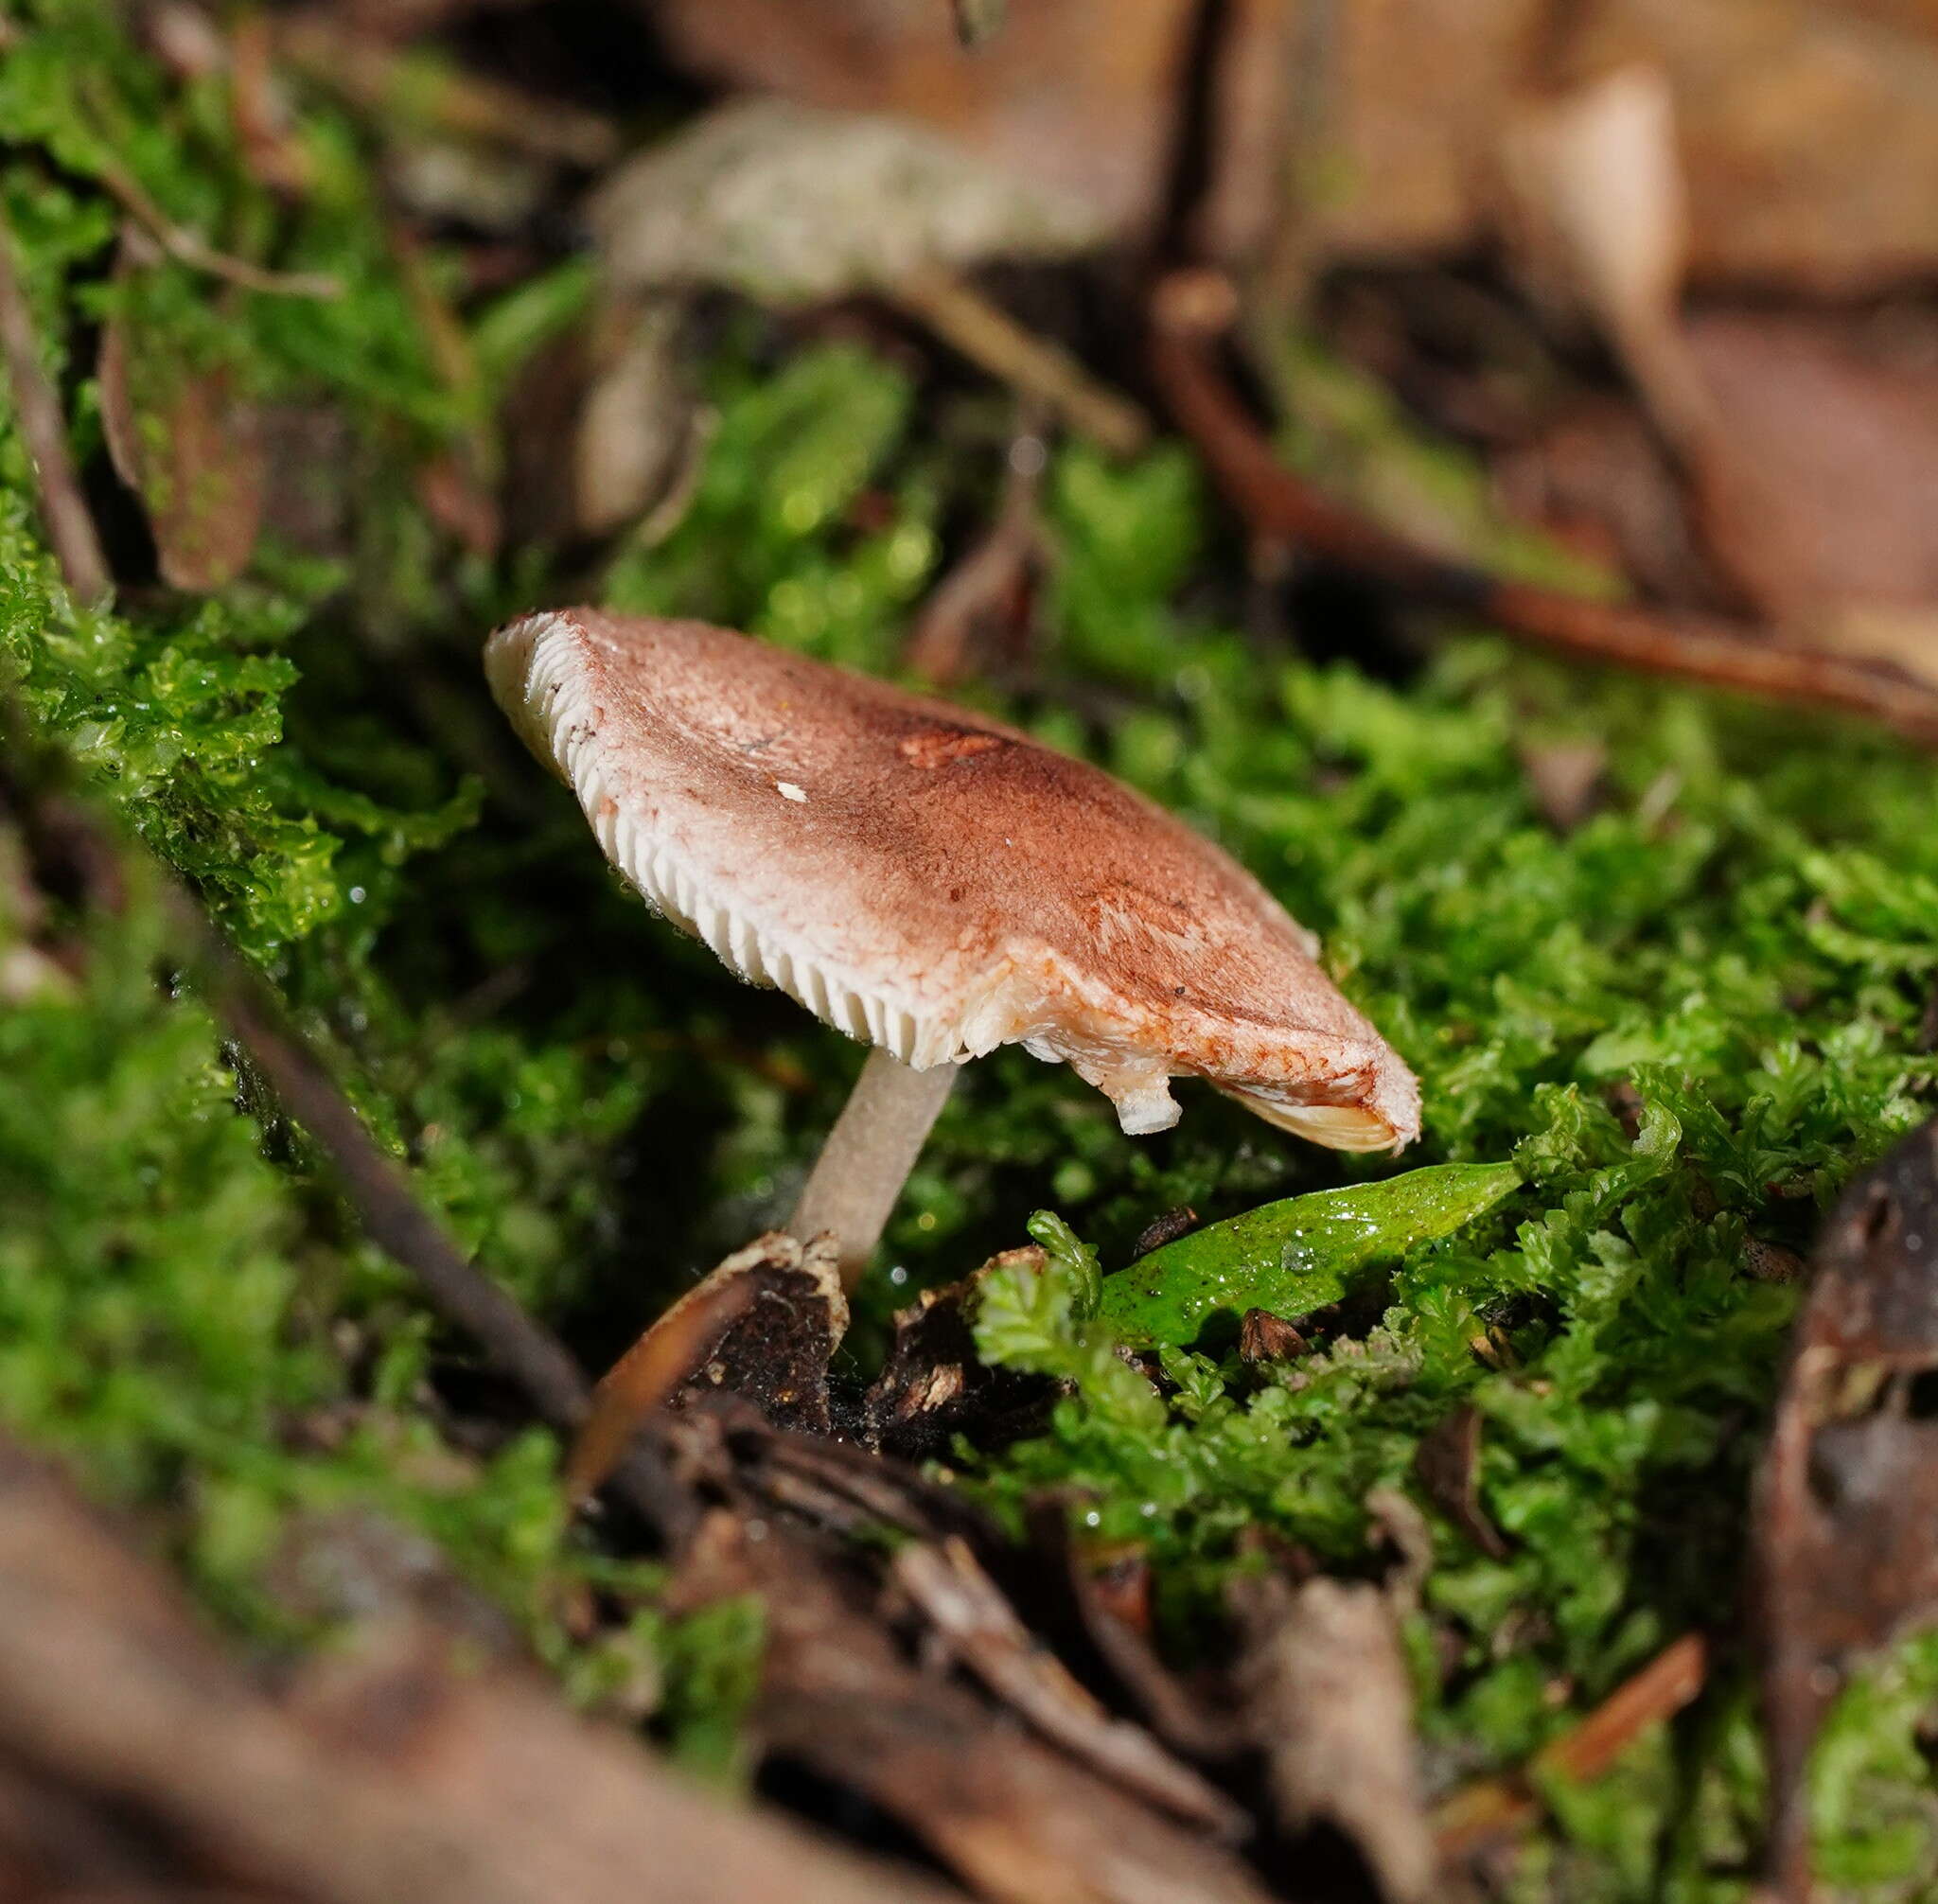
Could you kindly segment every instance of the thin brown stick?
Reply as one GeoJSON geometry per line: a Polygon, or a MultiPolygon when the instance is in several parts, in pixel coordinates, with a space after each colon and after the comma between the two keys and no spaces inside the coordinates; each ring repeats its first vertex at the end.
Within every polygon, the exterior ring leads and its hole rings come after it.
{"type": "Polygon", "coordinates": [[[179,262],[243,289],[263,293],[329,300],[343,296],[343,284],[333,273],[311,272],[281,272],[262,267],[216,249],[192,229],[175,223],[132,173],[111,160],[98,174],[100,184],[169,256],[179,262]]]}
{"type": "Polygon", "coordinates": [[[1159,1745],[1146,1729],[1110,1713],[1028,1629],[963,1540],[953,1536],[937,1543],[910,1543],[898,1551],[890,1574],[960,1664],[1052,1742],[1114,1783],[1157,1807],[1230,1842],[1243,1838],[1249,1821],[1226,1795],[1159,1745]]]}
{"type": "Polygon", "coordinates": [[[1778,644],[1743,626],[1715,620],[1664,615],[1633,605],[1598,602],[1535,586],[1505,581],[1480,570],[1444,560],[1322,494],[1283,464],[1216,363],[1215,351],[1230,312],[1218,280],[1197,272],[1179,273],[1160,284],[1154,302],[1151,361],[1154,378],[1174,418],[1194,443],[1224,497],[1258,537],[1302,546],[1417,597],[1492,624],[1526,643],[1577,657],[1809,707],[1831,707],[1868,717],[1924,746],[1938,747],[1938,693],[1910,679],[1837,656],[1778,644]]]}
{"type": "MultiPolygon", "coordinates": [[[[1026,1510],[1031,1547],[1043,1554],[1067,1588],[1078,1626],[1119,1686],[1133,1699],[1149,1729],[1179,1754],[1210,1762],[1229,1762],[1249,1749],[1246,1729],[1238,1714],[1196,1696],[1162,1661],[1149,1635],[1115,1606],[1070,1526],[1067,1501],[1045,1493],[1026,1510]]],[[[1148,1585],[1148,1561],[1140,1555],[1135,1564],[1144,1585],[1148,1585]]]]}
{"type": "Polygon", "coordinates": [[[343,26],[321,9],[309,8],[278,18],[273,28],[277,51],[308,78],[329,87],[362,111],[380,117],[397,115],[451,136],[497,145],[588,169],[602,167],[618,154],[621,132],[611,118],[471,74],[453,64],[427,73],[378,34],[343,26]]]}
{"type": "Polygon", "coordinates": [[[0,218],[0,344],[18,424],[37,476],[42,512],[51,545],[70,591],[79,601],[90,605],[103,600],[112,591],[112,573],[79,485],[66,439],[65,423],[58,397],[42,366],[32,317],[18,273],[12,231],[0,218]]]}
{"type": "MultiPolygon", "coordinates": [[[[566,1436],[576,1433],[590,1406],[590,1385],[570,1352],[507,1292],[463,1255],[435,1218],[418,1202],[400,1168],[382,1151],[318,1058],[290,1022],[268,987],[241,960],[185,890],[163,875],[165,895],[188,952],[190,967],[215,1012],[275,1092],[285,1109],[318,1143],[371,1240],[414,1278],[434,1313],[480,1346],[489,1363],[517,1385],[546,1423],[566,1436]]],[[[695,1506],[657,1455],[637,1443],[609,1458],[600,1483],[670,1541],[692,1521],[695,1506]]]]}
{"type": "MultiPolygon", "coordinates": [[[[157,865],[150,873],[190,973],[220,1021],[273,1089],[284,1110],[316,1140],[372,1241],[413,1276],[434,1313],[480,1345],[489,1362],[519,1387],[543,1420],[563,1433],[574,1433],[586,1413],[590,1386],[570,1353],[503,1289],[464,1257],[433,1216],[417,1201],[402,1171],[379,1147],[314,1052],[295,1031],[266,984],[238,956],[187,891],[157,865]]],[[[651,1459],[636,1449],[617,1468],[611,1489],[661,1531],[682,1525],[688,1511],[684,1494],[651,1459]]],[[[71,802],[62,802],[58,823],[97,861],[116,865],[136,850],[97,816],[71,802]]],[[[0,704],[0,725],[10,767],[29,751],[17,743],[26,727],[9,696],[0,704]]],[[[44,806],[39,791],[17,770],[9,776],[23,805],[44,806]]]]}
{"type": "MultiPolygon", "coordinates": [[[[168,255],[181,263],[248,290],[273,294],[334,299],[344,294],[341,280],[326,273],[279,273],[220,252],[192,229],[177,224],[133,174],[113,157],[106,158],[97,175],[100,184],[168,255]]],[[[80,101],[95,118],[101,117],[105,96],[89,76],[81,75],[80,101]]]]}
{"type": "Polygon", "coordinates": [[[939,687],[954,685],[969,671],[970,657],[980,625],[1011,609],[1021,594],[1043,542],[1037,509],[1042,478],[1048,460],[1040,415],[1027,414],[1008,450],[1001,501],[995,519],[986,533],[935,590],[920,611],[904,651],[908,666],[939,687]]]}
{"type": "Polygon", "coordinates": [[[1021,1904],[1270,1904],[1262,1879],[1229,1849],[1188,1829],[1043,1740],[966,1687],[909,1662],[879,1613],[858,1604],[845,1565],[784,1514],[752,1515],[723,1510],[708,1518],[685,1550],[667,1595],[668,1610],[681,1613],[740,1595],[757,1595],[765,1608],[767,1649],[749,1723],[773,1753],[864,1797],[915,1836],[981,1898],[1021,1904]]]}
{"type": "Polygon", "coordinates": [[[306,150],[292,135],[273,68],[273,29],[267,14],[250,9],[236,20],[229,32],[230,101],[231,120],[246,164],[254,177],[272,190],[294,196],[303,192],[311,182],[306,150]]]}
{"type": "Polygon", "coordinates": [[[1545,1808],[1538,1793],[1542,1780],[1556,1775],[1582,1783],[1602,1775],[1649,1725],[1666,1720],[1697,1696],[1708,1672],[1708,1647],[1701,1634],[1690,1633],[1679,1638],[1621,1684],[1599,1705],[1537,1754],[1525,1772],[1479,1781],[1453,1794],[1435,1816],[1436,1839],[1443,1860],[1463,1860],[1528,1827],[1545,1808]]]}
{"type": "Polygon", "coordinates": [[[1136,454],[1150,439],[1150,421],[1135,402],[1097,381],[1064,347],[1024,327],[970,284],[939,267],[930,267],[893,287],[892,301],[927,325],[943,341],[992,376],[1052,407],[1072,428],[1119,457],[1136,454]]]}
{"type": "Polygon", "coordinates": [[[397,1165],[383,1153],[317,1058],[295,1034],[263,983],[219,936],[185,893],[177,889],[167,894],[183,936],[192,944],[195,964],[215,1010],[273,1090],[283,1106],[326,1153],[372,1241],[413,1273],[436,1313],[484,1346],[491,1361],[518,1384],[547,1422],[561,1429],[574,1429],[584,1415],[589,1391],[584,1376],[568,1351],[502,1288],[471,1264],[414,1196],[397,1165]]]}

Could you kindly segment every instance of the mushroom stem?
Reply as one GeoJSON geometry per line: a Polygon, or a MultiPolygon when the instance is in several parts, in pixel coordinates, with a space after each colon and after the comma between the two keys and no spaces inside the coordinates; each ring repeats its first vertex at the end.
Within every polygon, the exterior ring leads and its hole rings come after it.
{"type": "Polygon", "coordinates": [[[959,1067],[948,1063],[922,1070],[913,1069],[879,1047],[872,1049],[850,1097],[826,1139],[786,1227],[802,1242],[827,1229],[837,1237],[843,1287],[852,1289],[865,1269],[925,1140],[953,1086],[959,1067]]]}

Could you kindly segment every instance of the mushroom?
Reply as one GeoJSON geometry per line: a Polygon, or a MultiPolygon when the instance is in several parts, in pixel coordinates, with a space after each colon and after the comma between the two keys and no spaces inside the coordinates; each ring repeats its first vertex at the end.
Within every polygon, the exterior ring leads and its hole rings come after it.
{"type": "Polygon", "coordinates": [[[1009,1042],[1070,1067],[1112,1100],[1126,1134],[1153,1134],[1178,1120],[1170,1078],[1199,1075],[1275,1125],[1339,1150],[1403,1145],[1418,1134],[1418,1087],[1409,1069],[1315,963],[1316,941],[1227,855],[1107,775],[984,717],[714,626],[575,608],[530,615],[490,636],[484,661],[493,694],[532,750],[573,787],[607,855],[653,908],[705,943],[742,978],[781,988],[824,1021],[874,1047],[787,1225],[797,1237],[833,1230],[850,1287],[869,1259],[961,1063],[1009,1042]]]}

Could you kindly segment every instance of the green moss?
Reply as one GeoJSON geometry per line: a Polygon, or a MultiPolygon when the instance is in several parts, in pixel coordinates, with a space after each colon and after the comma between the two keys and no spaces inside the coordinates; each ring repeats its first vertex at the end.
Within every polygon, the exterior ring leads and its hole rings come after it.
{"type": "MultiPolygon", "coordinates": [[[[1319,1351],[1267,1372],[1172,1350],[1154,1391],[1084,1320],[1150,1217],[1189,1202],[1208,1222],[1400,1167],[1295,1144],[1205,1091],[1155,1139],[1132,1140],[1068,1073],[1000,1053],[965,1078],[890,1233],[905,1278],[942,1279],[1023,1235],[1053,1200],[1066,1221],[1034,1227],[1058,1266],[992,1279],[981,1319],[985,1349],[1070,1377],[1049,1433],[993,1459],[963,1451],[964,1486],[1013,1514],[1031,1490],[1075,1490],[1086,1529],[1148,1547],[1170,1633],[1202,1645],[1224,1584],[1261,1527],[1346,1570],[1373,1570],[1367,1494],[1382,1486],[1420,1497],[1435,1534],[1416,1634],[1431,1760],[1442,1781],[1519,1763],[1679,1631],[1735,1628],[1748,1482],[1791,1311],[1790,1292],[1753,1280],[1749,1236],[1804,1246],[1819,1211],[1853,1172],[1924,1114],[1938,1062],[1918,1049],[1938,952],[1938,837],[1925,759],[1857,732],[1449,641],[1418,679],[1385,682],[1260,653],[1231,627],[1201,481],[1176,446],[1126,467],[1066,448],[1045,485],[1048,562],[1030,679],[1000,711],[1144,787],[1232,849],[1322,936],[1342,983],[1419,1070],[1426,1135],[1405,1165],[1513,1161],[1522,1188],[1471,1226],[1355,1285],[1319,1351]],[[1483,1507],[1511,1542],[1501,1561],[1441,1519],[1412,1477],[1421,1437],[1456,1405],[1484,1418],[1483,1507]],[[1528,740],[1587,735],[1609,746],[1603,808],[1557,835],[1531,799],[1518,750],[1528,740]]],[[[126,824],[192,882],[317,1039],[379,1135],[468,1247],[589,1356],[609,1357],[708,1261],[784,1209],[859,1053],[784,1002],[730,981],[704,952],[649,920],[604,870],[569,799],[507,750],[478,679],[476,643],[492,621],[577,585],[520,549],[497,571],[453,544],[414,483],[422,459],[470,437],[527,351],[580,308],[584,268],[574,262],[466,315],[477,380],[450,387],[437,372],[380,225],[363,129],[326,100],[304,98],[299,116],[317,187],[295,207],[249,181],[217,84],[166,81],[101,7],[65,0],[26,9],[25,46],[0,67],[1,183],[78,451],[99,473],[98,405],[79,349],[112,299],[115,214],[95,184],[110,159],[214,241],[268,262],[337,273],[339,300],[223,295],[223,335],[251,390],[328,412],[346,432],[343,546],[327,561],[271,539],[243,580],[205,602],[138,590],[113,614],[77,613],[41,549],[24,451],[0,429],[0,646],[41,731],[126,824]]],[[[164,933],[138,890],[118,919],[65,922],[80,976],[0,1007],[0,1379],[9,1419],[144,1512],[213,1603],[256,1631],[282,1631],[268,1565],[292,1518],[365,1502],[438,1539],[473,1580],[510,1608],[579,1696],[659,1715],[684,1752],[717,1775],[738,1769],[735,1719],[759,1642],[743,1609],[669,1631],[642,1569],[613,1568],[566,1526],[541,1436],[459,1458],[444,1441],[430,1385],[468,1372],[407,1285],[360,1241],[300,1137],[225,1061],[215,1026],[171,980],[164,933]],[[608,1638],[586,1645],[559,1609],[590,1585],[626,1610],[608,1638]]],[[[996,434],[960,420],[905,373],[849,343],[789,348],[749,318],[714,336],[703,368],[717,423],[683,517],[656,545],[625,551],[608,578],[615,604],[722,621],[890,674],[912,604],[933,584],[945,534],[985,519],[1000,483],[996,434]]],[[[1736,1661],[1674,1735],[1644,1744],[1607,1780],[1553,1795],[1555,1828],[1520,1880],[1528,1896],[1738,1895],[1760,1802],[1749,1708],[1736,1661]]],[[[1929,1785],[1914,1729],[1929,1693],[1929,1642],[1896,1654],[1840,1707],[1819,1772],[1826,1867],[1856,1895],[1915,1896],[1929,1860],[1929,1785]]],[[[146,288],[145,318],[188,357],[205,341],[210,286],[171,266],[146,288]]]]}
{"type": "Polygon", "coordinates": [[[845,519],[907,427],[913,393],[909,380],[852,344],[829,344],[802,353],[767,376],[729,357],[714,382],[719,423],[693,500],[666,543],[625,556],[608,578],[610,605],[627,611],[701,617],[759,633],[846,665],[884,670],[893,667],[895,623],[930,576],[936,556],[934,485],[912,473],[897,486],[890,527],[870,531],[845,519]]]}

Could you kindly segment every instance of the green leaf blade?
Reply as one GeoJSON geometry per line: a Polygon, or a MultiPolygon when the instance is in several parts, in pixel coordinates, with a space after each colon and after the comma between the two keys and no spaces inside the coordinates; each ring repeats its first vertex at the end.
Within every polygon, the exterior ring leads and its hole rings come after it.
{"type": "Polygon", "coordinates": [[[1188,1235],[1147,1255],[1103,1283],[1099,1314],[1119,1338],[1135,1346],[1186,1345],[1195,1340],[1212,1315],[1257,1307],[1293,1317],[1342,1298],[1359,1273],[1376,1262],[1398,1258],[1418,1243],[1450,1235],[1491,1208],[1522,1181],[1518,1168],[1506,1163],[1434,1165],[1377,1183],[1351,1186],[1276,1202],[1188,1235]]]}

